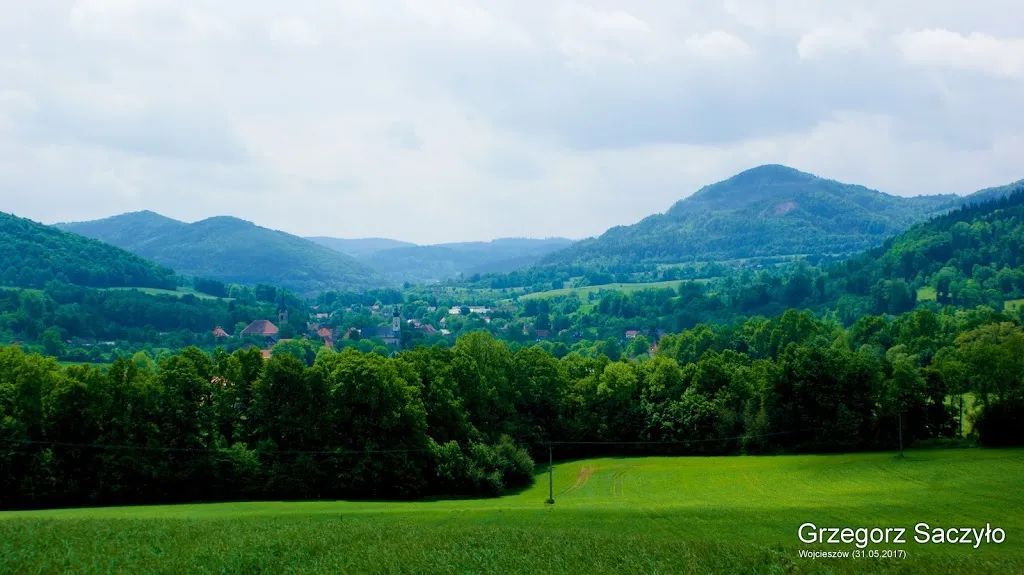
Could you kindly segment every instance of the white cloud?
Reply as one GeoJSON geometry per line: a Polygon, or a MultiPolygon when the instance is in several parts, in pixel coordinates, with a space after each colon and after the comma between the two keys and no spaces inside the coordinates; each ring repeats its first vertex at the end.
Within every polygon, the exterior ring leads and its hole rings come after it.
{"type": "MultiPolygon", "coordinates": [[[[515,24],[473,1],[445,0],[437,0],[430,2],[419,0],[404,0],[403,8],[409,18],[433,34],[479,44],[490,44],[525,49],[533,48],[534,42],[530,35],[515,24]]],[[[360,10],[366,15],[365,5],[360,10]]]]}
{"type": "Polygon", "coordinates": [[[581,68],[608,63],[631,64],[648,63],[659,58],[665,46],[665,41],[657,36],[646,22],[623,10],[605,10],[582,4],[568,3],[561,6],[553,15],[555,42],[570,66],[581,68]]]}
{"type": "Polygon", "coordinates": [[[909,63],[931,66],[946,66],[960,69],[975,70],[1006,77],[1024,77],[1024,38],[999,38],[985,33],[973,32],[966,36],[946,29],[927,29],[923,30],[908,30],[895,37],[895,42],[909,63]]]}
{"type": "Polygon", "coordinates": [[[706,33],[693,35],[687,38],[685,44],[689,49],[703,57],[715,60],[727,60],[745,58],[754,55],[753,49],[737,36],[721,30],[714,30],[706,33]]]}
{"type": "Polygon", "coordinates": [[[797,52],[800,58],[807,60],[816,59],[835,54],[845,54],[866,49],[869,45],[866,31],[849,28],[836,28],[826,27],[816,29],[801,36],[797,45],[797,52]]]}
{"type": "Polygon", "coordinates": [[[272,41],[283,44],[309,47],[317,45],[319,41],[318,35],[315,31],[307,22],[300,18],[294,16],[273,20],[269,27],[269,34],[272,41]]]}
{"type": "Polygon", "coordinates": [[[388,236],[424,242],[516,235],[591,235],[660,210],[708,183],[760,163],[776,162],[897,193],[967,191],[1020,178],[1024,151],[1019,38],[1024,37],[1024,9],[1017,0],[990,0],[985,9],[927,0],[730,0],[723,6],[698,0],[434,0],[297,0],[287,6],[267,0],[69,0],[9,3],[0,8],[0,209],[45,221],[95,218],[145,208],[187,220],[227,213],[303,235],[388,236]],[[965,83],[956,68],[989,71],[965,83]]]}

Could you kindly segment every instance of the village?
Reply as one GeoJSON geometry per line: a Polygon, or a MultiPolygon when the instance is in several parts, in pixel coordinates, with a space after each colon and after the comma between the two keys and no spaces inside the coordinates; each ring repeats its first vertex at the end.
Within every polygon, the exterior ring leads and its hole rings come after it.
{"type": "MultiPolygon", "coordinates": [[[[412,339],[420,338],[444,341],[452,339],[453,333],[446,327],[451,317],[470,316],[479,319],[486,326],[492,323],[491,312],[512,313],[517,310],[513,305],[500,308],[460,305],[447,308],[445,315],[436,320],[437,327],[427,321],[415,318],[404,318],[399,305],[388,306],[376,304],[367,307],[372,317],[383,318],[390,316],[390,324],[362,327],[332,325],[332,319],[338,312],[321,312],[316,305],[305,324],[305,331],[297,339],[314,342],[330,349],[337,349],[339,343],[367,340],[377,341],[394,352],[403,347],[403,326],[412,339]]],[[[248,340],[241,348],[259,346],[264,359],[271,358],[275,345],[292,341],[297,338],[282,338],[279,326],[269,319],[256,319],[244,327],[236,336],[248,340]]],[[[522,340],[540,342],[560,338],[579,341],[584,337],[579,330],[561,329],[554,333],[549,329],[537,329],[524,324],[521,328],[522,340]]],[[[653,357],[658,348],[658,341],[667,333],[659,328],[648,333],[638,329],[627,329],[622,332],[621,343],[626,344],[639,336],[654,341],[647,347],[647,354],[653,357]]],[[[234,337],[221,326],[216,326],[212,332],[215,341],[223,341],[234,337]]],[[[276,320],[282,325],[289,323],[289,310],[279,308],[276,320]]],[[[505,323],[494,331],[507,334],[509,325],[505,323]]],[[[437,306],[427,307],[427,312],[433,314],[437,312],[437,306]]],[[[343,312],[353,312],[353,307],[346,307],[343,312]]]]}

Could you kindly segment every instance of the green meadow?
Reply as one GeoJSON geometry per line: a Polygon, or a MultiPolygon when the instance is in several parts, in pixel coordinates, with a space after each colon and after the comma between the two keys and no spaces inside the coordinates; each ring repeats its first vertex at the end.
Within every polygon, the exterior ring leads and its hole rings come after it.
{"type": "Polygon", "coordinates": [[[903,460],[890,453],[797,456],[604,458],[556,463],[554,470],[555,505],[546,505],[548,476],[540,472],[531,488],[501,498],[406,502],[260,502],[8,512],[0,514],[0,573],[779,573],[1024,573],[1024,449],[909,450],[903,460]],[[869,545],[865,551],[903,550],[903,558],[805,558],[800,550],[855,551],[854,544],[808,545],[800,542],[796,531],[806,521],[821,527],[906,527],[906,543],[869,545]],[[914,542],[914,525],[923,522],[937,528],[997,526],[1005,531],[1005,542],[973,545],[914,542]]]}
{"type": "Polygon", "coordinates": [[[917,301],[933,301],[937,299],[937,292],[935,288],[930,286],[925,286],[917,289],[917,301]]]}
{"type": "Polygon", "coordinates": [[[103,288],[107,290],[135,290],[148,295],[171,295],[179,298],[190,294],[200,299],[222,299],[229,302],[232,298],[222,298],[199,292],[187,287],[180,287],[175,290],[162,289],[158,288],[138,287],[112,287],[110,288],[103,288]]]}
{"type": "Polygon", "coordinates": [[[649,289],[676,288],[685,281],[692,281],[698,283],[708,283],[709,279],[697,279],[695,280],[675,280],[641,283],[612,283],[593,286],[571,287],[532,293],[519,296],[521,300],[559,297],[575,293],[582,298],[586,298],[588,293],[597,293],[601,291],[617,291],[626,293],[649,289]]]}

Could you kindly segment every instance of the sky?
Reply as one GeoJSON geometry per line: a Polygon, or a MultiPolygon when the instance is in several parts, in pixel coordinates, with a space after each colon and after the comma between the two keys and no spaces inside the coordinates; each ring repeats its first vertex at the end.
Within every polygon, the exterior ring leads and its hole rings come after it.
{"type": "Polygon", "coordinates": [[[47,223],[85,220],[145,209],[186,221],[227,214],[302,236],[388,237],[421,243],[516,237],[588,237],[657,212],[707,185],[759,164],[775,163],[894,194],[963,193],[1024,178],[1024,4],[1017,0],[721,0],[504,0],[75,0],[0,0],[0,210],[47,223]]]}

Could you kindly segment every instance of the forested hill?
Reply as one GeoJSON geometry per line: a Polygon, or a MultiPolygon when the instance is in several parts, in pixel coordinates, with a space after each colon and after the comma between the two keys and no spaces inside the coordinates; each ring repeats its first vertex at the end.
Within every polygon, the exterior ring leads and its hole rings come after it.
{"type": "Polygon", "coordinates": [[[352,239],[321,236],[311,236],[306,239],[348,255],[355,257],[363,256],[390,249],[408,247],[412,247],[417,244],[386,238],[356,238],[352,239]]]}
{"type": "Polygon", "coordinates": [[[118,246],[172,269],[183,275],[207,277],[229,283],[252,285],[262,283],[280,286],[302,294],[331,289],[361,289],[380,286],[384,280],[373,270],[351,257],[303,238],[258,226],[250,222],[231,217],[213,217],[190,224],[167,218],[151,212],[135,212],[95,221],[62,224],[58,227],[118,246]]]}
{"type": "Polygon", "coordinates": [[[0,211],[0,283],[5,286],[38,288],[53,280],[61,280],[66,283],[95,287],[146,287],[174,289],[177,283],[174,272],[117,247],[0,211]]]}
{"type": "Polygon", "coordinates": [[[507,272],[535,264],[545,255],[570,245],[573,241],[565,238],[501,238],[490,241],[460,242],[429,245],[418,245],[384,239],[345,240],[333,238],[309,238],[321,244],[355,256],[361,261],[381,273],[392,283],[429,283],[459,276],[468,276],[478,273],[498,273],[507,272]]]}
{"type": "Polygon", "coordinates": [[[860,186],[828,180],[781,165],[765,165],[745,171],[724,181],[705,187],[674,205],[665,213],[653,215],[633,225],[612,228],[599,237],[585,240],[543,258],[542,264],[610,266],[716,261],[790,255],[846,255],[875,246],[914,223],[957,206],[960,197],[952,195],[897,197],[860,186]]]}

